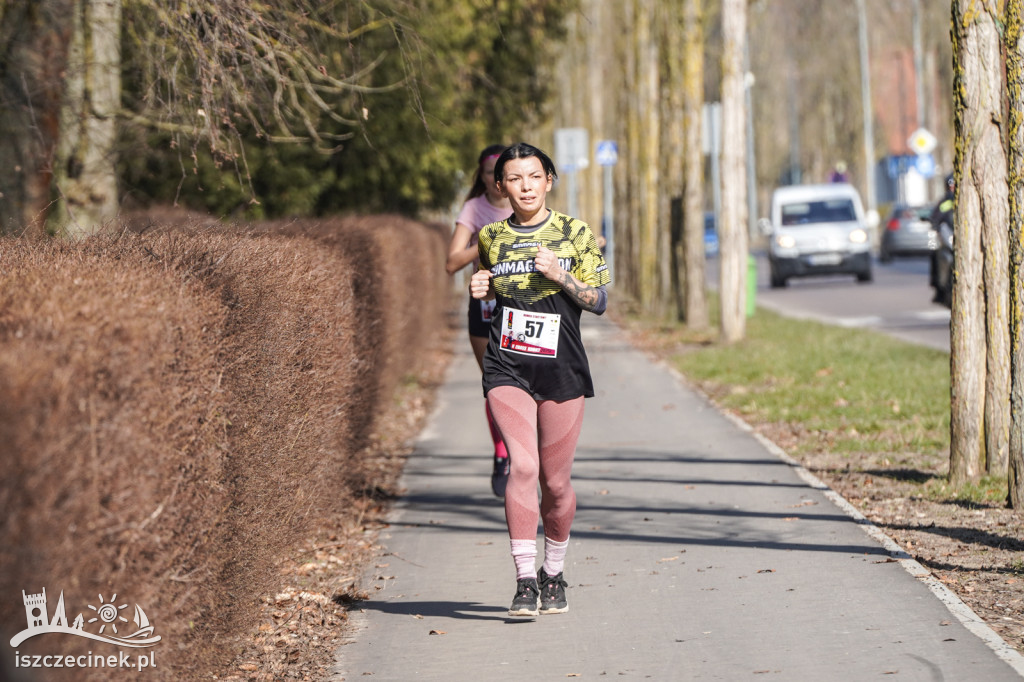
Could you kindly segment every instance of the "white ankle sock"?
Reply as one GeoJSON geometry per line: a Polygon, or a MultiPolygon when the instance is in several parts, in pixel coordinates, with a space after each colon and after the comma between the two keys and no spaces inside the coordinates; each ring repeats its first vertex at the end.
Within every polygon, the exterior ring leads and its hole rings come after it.
{"type": "Polygon", "coordinates": [[[555,541],[545,536],[544,542],[545,546],[545,555],[543,565],[543,569],[548,576],[554,576],[563,571],[564,565],[564,561],[569,541],[568,537],[564,542],[555,541]]]}
{"type": "Polygon", "coordinates": [[[517,580],[528,578],[536,578],[537,574],[535,563],[537,554],[537,545],[536,540],[524,540],[510,539],[511,553],[516,566],[517,580]]]}

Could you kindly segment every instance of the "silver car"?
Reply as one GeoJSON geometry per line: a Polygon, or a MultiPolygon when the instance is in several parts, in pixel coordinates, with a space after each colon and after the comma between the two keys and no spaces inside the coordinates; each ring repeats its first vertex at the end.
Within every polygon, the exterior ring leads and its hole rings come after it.
{"type": "Polygon", "coordinates": [[[879,258],[881,262],[890,263],[894,256],[929,256],[938,246],[938,239],[930,221],[932,208],[928,206],[909,206],[897,204],[892,209],[884,224],[879,247],[879,258]]]}
{"type": "Polygon", "coordinates": [[[848,183],[780,187],[773,192],[770,218],[759,221],[760,230],[769,237],[768,255],[770,270],[770,283],[773,288],[785,287],[790,278],[820,275],[853,274],[860,283],[873,281],[870,242],[862,204],[857,190],[848,183]]]}

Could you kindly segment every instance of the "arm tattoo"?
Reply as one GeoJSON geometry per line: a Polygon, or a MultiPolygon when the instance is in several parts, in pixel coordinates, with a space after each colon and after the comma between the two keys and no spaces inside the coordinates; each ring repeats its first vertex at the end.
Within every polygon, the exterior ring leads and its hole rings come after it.
{"type": "Polygon", "coordinates": [[[568,296],[578,305],[583,309],[587,311],[592,311],[599,301],[599,295],[597,289],[575,279],[573,276],[564,270],[557,281],[568,296]]]}

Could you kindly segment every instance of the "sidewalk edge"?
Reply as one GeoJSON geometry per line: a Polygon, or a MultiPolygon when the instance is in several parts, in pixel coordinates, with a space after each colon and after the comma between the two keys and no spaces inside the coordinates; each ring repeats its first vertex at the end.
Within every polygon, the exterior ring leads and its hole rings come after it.
{"type": "Polygon", "coordinates": [[[758,432],[750,425],[739,417],[718,407],[708,396],[667,363],[660,363],[686,387],[697,394],[709,405],[741,429],[750,434],[770,452],[794,469],[798,476],[810,486],[819,490],[846,514],[856,521],[862,530],[876,541],[915,578],[926,585],[930,590],[967,629],[978,637],[1002,660],[1024,678],[1024,657],[993,630],[964,602],[930,573],[928,569],[914,559],[894,541],[849,502],[808,470],[776,444],[758,432]]]}

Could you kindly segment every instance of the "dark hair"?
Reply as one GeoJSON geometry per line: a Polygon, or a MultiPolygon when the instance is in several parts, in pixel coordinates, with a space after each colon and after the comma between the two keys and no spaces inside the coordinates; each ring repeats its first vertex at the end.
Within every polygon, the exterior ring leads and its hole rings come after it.
{"type": "Polygon", "coordinates": [[[487,191],[482,177],[482,170],[483,162],[489,157],[498,155],[505,149],[505,145],[490,145],[482,150],[478,158],[476,171],[475,169],[473,184],[466,197],[467,200],[483,195],[487,191]]]}
{"type": "Polygon", "coordinates": [[[548,155],[538,148],[524,142],[519,142],[507,148],[502,152],[497,161],[494,170],[495,180],[500,182],[503,178],[503,169],[505,164],[511,160],[524,158],[535,157],[539,159],[544,170],[552,178],[557,178],[557,173],[554,164],[548,155]]]}

